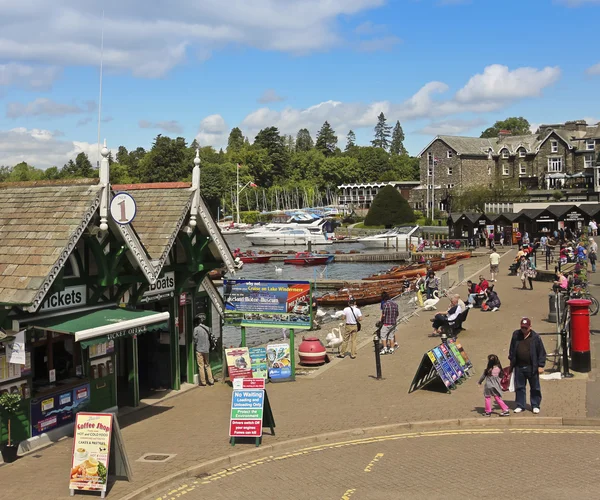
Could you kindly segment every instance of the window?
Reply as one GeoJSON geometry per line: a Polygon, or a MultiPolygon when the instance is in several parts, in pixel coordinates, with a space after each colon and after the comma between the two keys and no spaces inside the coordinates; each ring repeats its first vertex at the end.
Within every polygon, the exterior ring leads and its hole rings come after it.
{"type": "Polygon", "coordinates": [[[454,188],[454,184],[450,183],[452,184],[448,184],[446,185],[447,189],[451,189],[454,188]]]}
{"type": "Polygon", "coordinates": [[[520,148],[519,151],[519,156],[520,158],[524,158],[526,155],[526,150],[524,148],[520,148]]]}
{"type": "Polygon", "coordinates": [[[453,173],[453,171],[452,167],[448,167],[447,170],[448,177],[449,175],[450,177],[453,173]]]}
{"type": "Polygon", "coordinates": [[[586,140],[586,150],[594,150],[595,146],[595,142],[594,139],[588,140],[590,139],[586,140]]]}
{"type": "Polygon", "coordinates": [[[551,152],[553,153],[557,153],[558,151],[558,142],[556,141],[551,141],[551,152]]]}
{"type": "Polygon", "coordinates": [[[448,150],[447,153],[447,158],[452,158],[453,154],[452,150],[448,150]]]}
{"type": "Polygon", "coordinates": [[[428,152],[427,155],[427,159],[429,164],[433,163],[433,154],[432,152],[428,152]]]}
{"type": "Polygon", "coordinates": [[[507,149],[503,149],[502,152],[502,158],[506,159],[509,158],[509,151],[507,149]]]}
{"type": "Polygon", "coordinates": [[[594,166],[594,155],[585,155],[584,162],[584,167],[586,168],[590,168],[594,166]]]}
{"type": "Polygon", "coordinates": [[[433,165],[430,164],[428,167],[428,177],[432,177],[433,173],[433,165]]]}
{"type": "Polygon", "coordinates": [[[556,157],[552,158],[548,158],[548,171],[551,172],[562,172],[562,167],[563,161],[562,157],[556,157]]]}
{"type": "Polygon", "coordinates": [[[522,175],[526,175],[526,164],[520,163],[519,164],[519,174],[522,175]]]}
{"type": "Polygon", "coordinates": [[[492,167],[488,166],[488,175],[491,175],[491,168],[492,167]]]}
{"type": "Polygon", "coordinates": [[[503,164],[502,167],[502,171],[503,175],[508,176],[509,174],[509,168],[508,164],[503,164]]]}

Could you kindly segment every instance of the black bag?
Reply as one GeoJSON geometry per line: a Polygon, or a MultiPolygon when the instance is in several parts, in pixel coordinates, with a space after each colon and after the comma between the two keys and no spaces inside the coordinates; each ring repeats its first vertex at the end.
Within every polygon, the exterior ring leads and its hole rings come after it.
{"type": "Polygon", "coordinates": [[[216,351],[218,346],[218,340],[215,336],[214,337],[210,331],[209,330],[208,335],[209,335],[210,349],[211,352],[216,351]]]}

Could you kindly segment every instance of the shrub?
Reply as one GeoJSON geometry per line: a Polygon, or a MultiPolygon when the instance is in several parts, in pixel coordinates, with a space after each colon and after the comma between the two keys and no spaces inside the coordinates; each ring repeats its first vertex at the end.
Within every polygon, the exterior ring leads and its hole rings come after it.
{"type": "Polygon", "coordinates": [[[408,203],[400,193],[392,186],[388,185],[379,191],[373,202],[365,220],[365,226],[383,225],[387,228],[397,225],[412,223],[416,220],[415,214],[408,203]]]}

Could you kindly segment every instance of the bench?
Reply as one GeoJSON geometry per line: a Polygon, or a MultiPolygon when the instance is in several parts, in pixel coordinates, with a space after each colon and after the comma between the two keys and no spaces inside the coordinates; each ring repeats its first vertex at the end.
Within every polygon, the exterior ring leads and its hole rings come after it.
{"type": "Polygon", "coordinates": [[[470,308],[466,308],[455,320],[450,322],[446,325],[442,326],[442,338],[449,337],[456,337],[463,329],[464,331],[463,325],[467,318],[469,313],[470,308]]]}

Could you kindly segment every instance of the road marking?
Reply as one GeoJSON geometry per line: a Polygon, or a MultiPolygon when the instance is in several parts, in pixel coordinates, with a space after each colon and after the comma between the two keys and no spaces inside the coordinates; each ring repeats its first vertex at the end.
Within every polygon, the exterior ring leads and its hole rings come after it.
{"type": "Polygon", "coordinates": [[[356,490],[357,489],[348,489],[343,495],[341,498],[341,500],[349,500],[352,495],[356,490]]]}
{"type": "MultiPolygon", "coordinates": [[[[272,463],[322,451],[354,446],[406,439],[410,439],[464,435],[532,434],[577,434],[600,435],[600,429],[562,428],[487,428],[483,429],[458,429],[427,431],[418,431],[356,439],[339,442],[325,443],[305,448],[279,456],[266,456],[225,469],[203,477],[201,482],[194,481],[192,486],[185,485],[174,489],[170,489],[167,494],[156,499],[161,500],[169,497],[173,499],[172,495],[185,489],[184,494],[193,490],[202,485],[213,483],[218,480],[228,478],[235,474],[259,465],[272,463]]],[[[378,453],[365,469],[372,467],[384,454],[378,453]]],[[[357,489],[349,489],[344,494],[342,500],[351,496],[357,489]]]]}
{"type": "Polygon", "coordinates": [[[380,460],[380,458],[384,456],[384,454],[382,453],[377,453],[374,458],[367,466],[366,468],[365,466],[364,472],[370,472],[375,464],[376,463],[380,460]]]}

